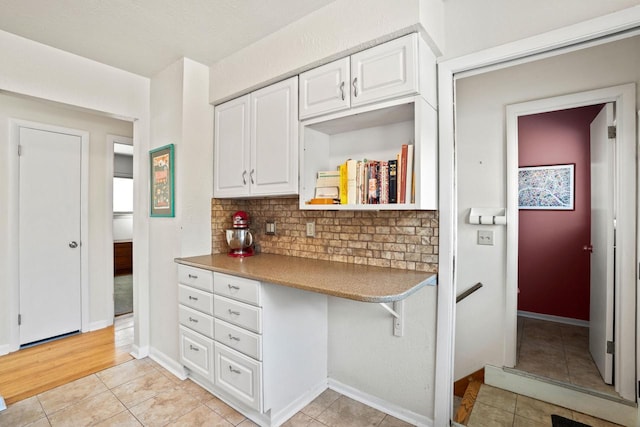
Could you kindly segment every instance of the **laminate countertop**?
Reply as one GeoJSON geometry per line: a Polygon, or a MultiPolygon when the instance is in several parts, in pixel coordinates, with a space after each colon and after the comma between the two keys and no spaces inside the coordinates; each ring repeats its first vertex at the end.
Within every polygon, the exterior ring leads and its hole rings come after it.
{"type": "Polygon", "coordinates": [[[174,259],[177,263],[208,270],[323,294],[364,302],[379,303],[398,301],[406,298],[424,286],[437,284],[436,274],[415,271],[353,264],[262,253],[251,257],[239,258],[230,257],[225,254],[218,254],[179,258],[174,259]]]}

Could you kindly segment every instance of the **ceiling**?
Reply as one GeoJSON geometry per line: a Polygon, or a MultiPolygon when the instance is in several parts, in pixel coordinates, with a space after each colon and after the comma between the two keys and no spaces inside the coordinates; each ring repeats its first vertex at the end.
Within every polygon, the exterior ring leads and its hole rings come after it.
{"type": "Polygon", "coordinates": [[[150,77],[182,57],[186,57],[209,66],[219,60],[273,32],[330,3],[335,0],[54,0],[0,0],[0,29],[51,46],[144,76],[150,77]]]}

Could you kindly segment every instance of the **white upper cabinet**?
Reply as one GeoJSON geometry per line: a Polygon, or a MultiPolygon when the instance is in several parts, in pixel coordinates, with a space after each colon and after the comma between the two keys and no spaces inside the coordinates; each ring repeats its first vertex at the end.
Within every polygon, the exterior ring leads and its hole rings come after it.
{"type": "MultiPolygon", "coordinates": [[[[425,92],[435,92],[435,61],[433,55],[415,33],[377,46],[300,74],[300,120],[348,109],[354,107],[425,92]],[[421,76],[424,81],[421,88],[421,76]],[[425,60],[420,59],[424,56],[425,60]]],[[[432,102],[428,93],[422,93],[426,100],[432,102]]]]}
{"type": "Polygon", "coordinates": [[[347,57],[324,65],[301,74],[300,77],[300,118],[302,119],[322,114],[344,110],[349,108],[351,104],[350,99],[350,58],[347,57]]]}
{"type": "Polygon", "coordinates": [[[214,178],[214,198],[231,198],[278,195],[293,195],[298,193],[298,121],[297,117],[298,105],[298,78],[294,77],[215,107],[214,178]]]}
{"type": "Polygon", "coordinates": [[[351,56],[351,106],[357,106],[397,97],[413,94],[417,93],[417,33],[395,40],[358,53],[351,56]]]}
{"type": "Polygon", "coordinates": [[[241,97],[215,107],[214,166],[214,197],[234,197],[247,196],[250,189],[248,185],[249,180],[248,173],[250,158],[250,119],[249,115],[250,107],[250,95],[241,97]]]}

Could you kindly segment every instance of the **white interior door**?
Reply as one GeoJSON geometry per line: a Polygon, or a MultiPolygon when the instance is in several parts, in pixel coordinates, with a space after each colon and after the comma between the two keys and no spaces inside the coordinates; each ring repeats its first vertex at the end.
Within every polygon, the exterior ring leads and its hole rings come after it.
{"type": "Polygon", "coordinates": [[[611,140],[608,136],[608,127],[613,125],[614,117],[613,104],[607,104],[591,124],[591,245],[592,249],[590,271],[590,318],[589,345],[592,356],[605,382],[611,385],[613,370],[613,355],[607,351],[607,342],[613,342],[614,296],[614,263],[615,229],[614,197],[615,193],[614,168],[615,139],[611,140]]]}
{"type": "Polygon", "coordinates": [[[19,178],[19,262],[20,302],[20,345],[80,330],[81,326],[81,253],[80,249],[81,181],[81,160],[82,138],[78,136],[21,127],[19,133],[20,147],[19,178]]]}

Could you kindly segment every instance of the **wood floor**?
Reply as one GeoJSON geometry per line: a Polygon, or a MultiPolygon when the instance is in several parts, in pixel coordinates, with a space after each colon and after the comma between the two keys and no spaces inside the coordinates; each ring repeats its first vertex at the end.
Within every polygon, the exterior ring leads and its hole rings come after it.
{"type": "Polygon", "coordinates": [[[72,336],[18,351],[0,357],[0,394],[5,400],[8,405],[72,381],[132,359],[128,352],[128,348],[116,346],[114,326],[96,331],[72,336]]]}

